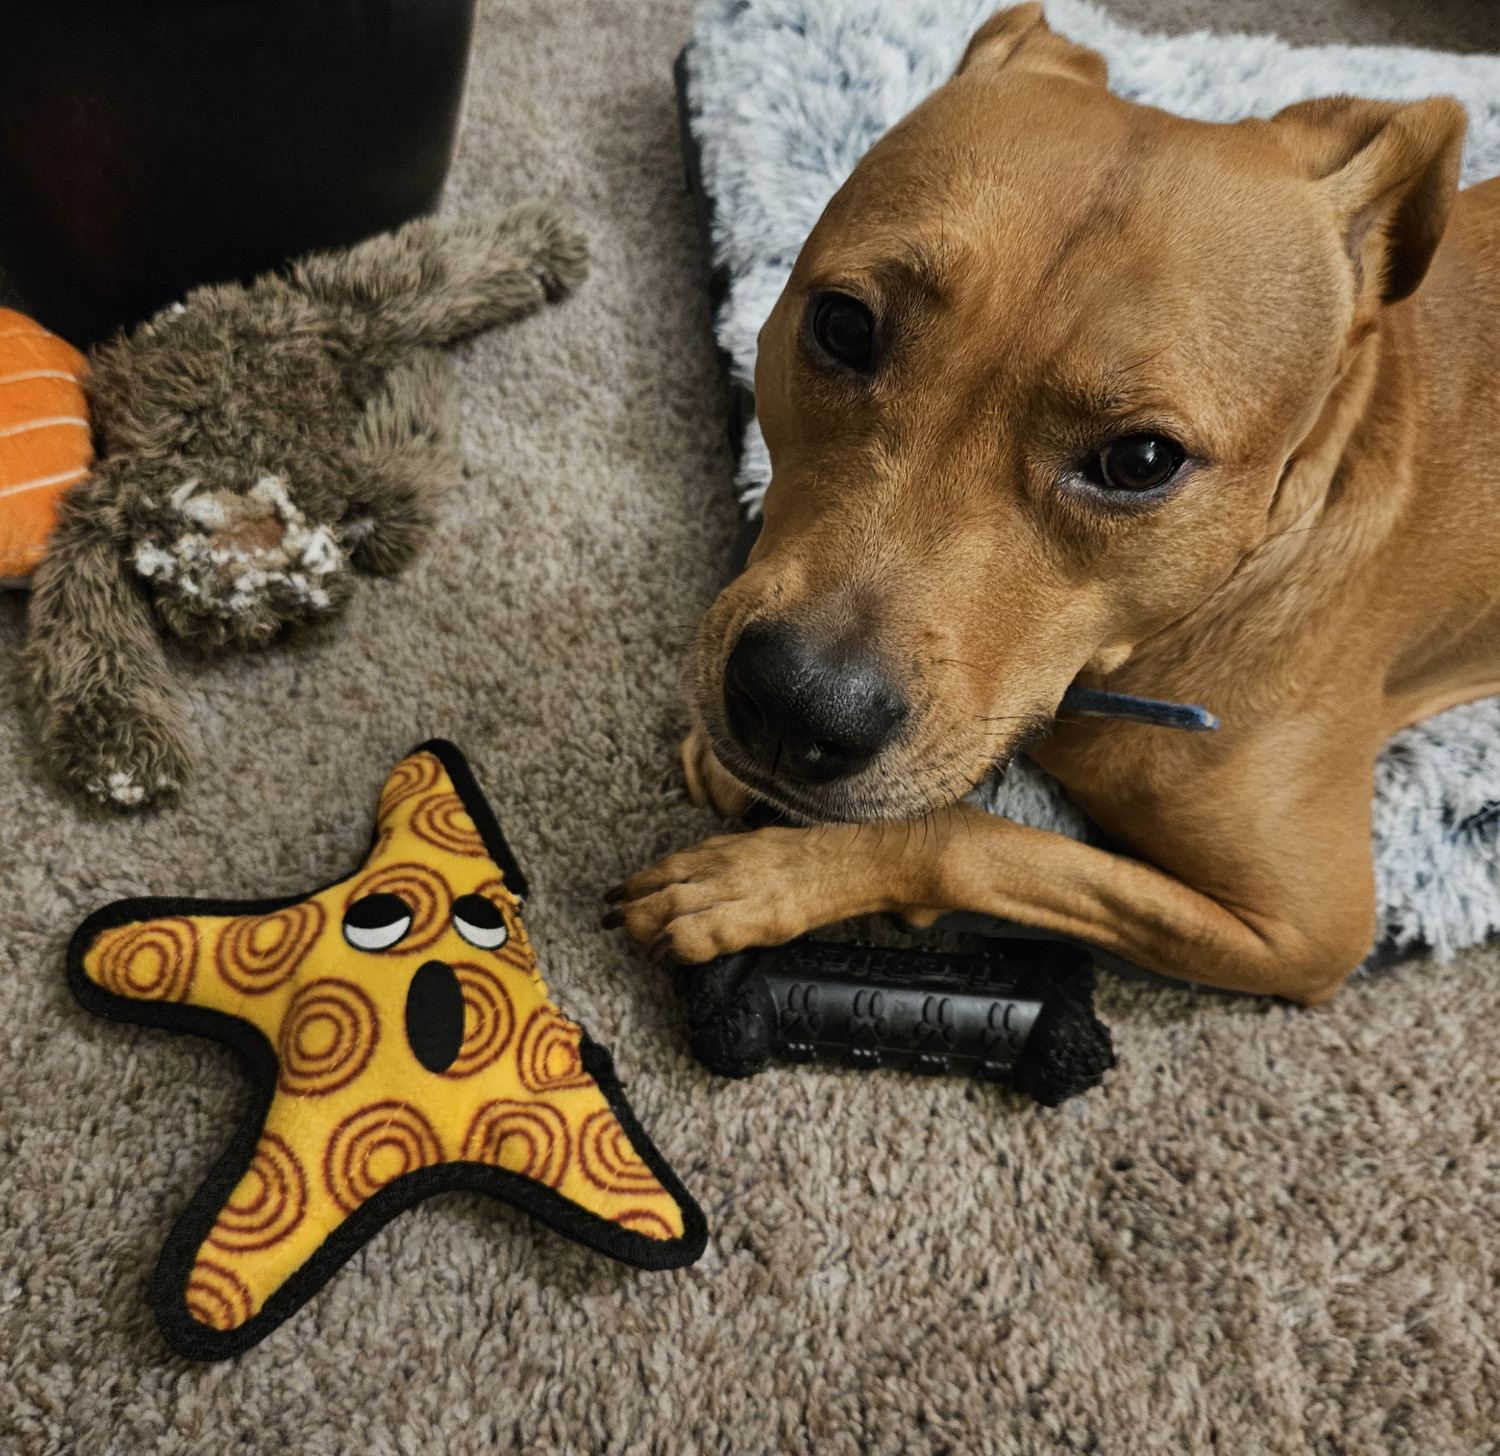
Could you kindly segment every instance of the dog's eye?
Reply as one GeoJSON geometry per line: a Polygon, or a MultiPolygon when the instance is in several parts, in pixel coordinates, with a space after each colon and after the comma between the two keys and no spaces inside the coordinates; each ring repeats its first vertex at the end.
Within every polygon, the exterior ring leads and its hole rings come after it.
{"type": "Polygon", "coordinates": [[[467,894],[454,901],[452,916],[454,928],[465,941],[479,949],[494,950],[504,945],[508,938],[508,929],[502,912],[492,901],[478,894],[467,894]]]}
{"type": "Polygon", "coordinates": [[[361,898],[348,907],[343,919],[343,935],[350,945],[363,951],[380,951],[391,948],[405,936],[413,921],[413,911],[406,901],[395,894],[375,893],[361,898]]]}
{"type": "Polygon", "coordinates": [[[850,368],[863,373],[870,368],[874,354],[875,326],[873,315],[861,302],[847,295],[827,292],[814,300],[811,325],[814,340],[825,353],[850,368]]]}
{"type": "Polygon", "coordinates": [[[1111,489],[1130,492],[1146,491],[1165,484],[1176,474],[1185,459],[1185,451],[1174,441],[1162,435],[1140,433],[1122,437],[1102,448],[1094,463],[1098,483],[1111,489]]]}

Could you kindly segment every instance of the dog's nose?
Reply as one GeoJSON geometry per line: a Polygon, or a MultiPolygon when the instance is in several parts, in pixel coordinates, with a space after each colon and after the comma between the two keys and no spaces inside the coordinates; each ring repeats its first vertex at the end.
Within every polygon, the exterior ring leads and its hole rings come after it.
{"type": "Polygon", "coordinates": [[[808,782],[826,782],[855,773],[890,743],[907,714],[907,703],[865,645],[851,641],[815,642],[782,623],[756,623],[746,628],[731,653],[725,668],[724,697],[729,728],[740,745],[764,770],[808,782]]]}

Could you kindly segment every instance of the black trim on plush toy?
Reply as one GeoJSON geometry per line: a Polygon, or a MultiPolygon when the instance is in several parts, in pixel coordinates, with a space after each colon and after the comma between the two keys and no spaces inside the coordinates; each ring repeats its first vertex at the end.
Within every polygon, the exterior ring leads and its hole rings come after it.
{"type": "MultiPolygon", "coordinates": [[[[174,915],[259,915],[295,906],[348,878],[344,876],[310,892],[264,900],[222,900],[185,897],[140,897],[113,902],[92,913],[72,936],[67,953],[67,980],[82,1008],[102,1018],[200,1036],[226,1044],[241,1055],[254,1086],[252,1103],[235,1134],[169,1233],[153,1275],[150,1299],[162,1338],[178,1355],[209,1362],[236,1356],[256,1344],[315,1296],[356,1252],[397,1215],[438,1192],[479,1192],[515,1207],[560,1235],[634,1267],[650,1270],[677,1268],[696,1262],[706,1246],[708,1224],[701,1209],[656,1148],[628,1104],[609,1052],[583,1032],[580,1047],[583,1068],[594,1080],[637,1153],[682,1211],[684,1234],[675,1240],[656,1240],[587,1211],[535,1180],[488,1164],[458,1161],[426,1167],[398,1177],[360,1205],[242,1326],[223,1332],[194,1321],[186,1303],[187,1282],[199,1251],[229,1197],[249,1167],[275,1091],[280,1066],[273,1046],[258,1028],[228,1013],[173,1002],[133,1000],[110,993],[87,976],[83,959],[100,933],[119,926],[174,915]]],[[[507,884],[520,898],[527,884],[462,753],[450,741],[433,739],[412,750],[438,756],[507,884]]]]}
{"type": "Polygon", "coordinates": [[[529,893],[528,882],[505,838],[497,818],[463,754],[450,740],[435,738],[424,741],[404,757],[409,758],[424,752],[433,754],[441,762],[479,833],[491,858],[501,870],[507,886],[518,900],[525,900],[529,893]]]}

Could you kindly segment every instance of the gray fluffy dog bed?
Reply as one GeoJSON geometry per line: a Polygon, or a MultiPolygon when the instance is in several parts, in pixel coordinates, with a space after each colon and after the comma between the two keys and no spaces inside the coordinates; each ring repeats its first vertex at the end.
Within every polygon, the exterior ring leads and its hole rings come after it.
{"type": "MultiPolygon", "coordinates": [[[[717,337],[742,401],[752,385],[757,332],[780,293],[804,238],[862,154],[881,134],[950,75],[970,34],[997,6],[994,0],[705,0],[677,75],[690,137],[690,172],[709,208],[714,259],[723,294],[717,337]]],[[[1382,961],[1429,948],[1442,958],[1500,932],[1500,697],[1449,710],[1394,736],[1377,764],[1372,839],[1380,908],[1377,944],[1382,961]]],[[[1500,59],[1391,47],[1290,47],[1268,36],[1148,36],[1119,25],[1083,0],[1047,0],[1046,13],[1053,28],[1105,54],[1117,93],[1199,119],[1226,121],[1271,113],[1294,101],[1342,91],[1395,100],[1447,92],[1464,102],[1471,118],[1462,178],[1465,186],[1500,173],[1500,59]]],[[[1090,828],[1049,777],[1019,759],[1002,782],[984,784],[970,798],[992,812],[1084,839],[1090,828]]],[[[764,445],[746,408],[739,482],[746,511],[755,516],[771,472],[764,445]]]]}

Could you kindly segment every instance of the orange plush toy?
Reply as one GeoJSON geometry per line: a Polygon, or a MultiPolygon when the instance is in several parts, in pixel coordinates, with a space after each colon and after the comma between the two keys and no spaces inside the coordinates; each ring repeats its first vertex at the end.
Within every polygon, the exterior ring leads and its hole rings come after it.
{"type": "Polygon", "coordinates": [[[62,492],[87,474],[94,457],[83,382],[88,364],[77,350],[26,316],[0,308],[0,583],[19,584],[34,571],[44,552],[62,492]]]}

